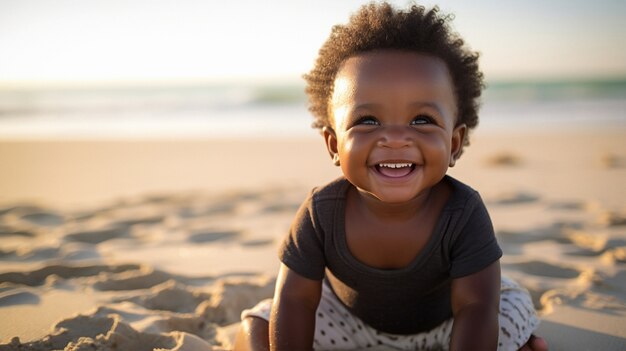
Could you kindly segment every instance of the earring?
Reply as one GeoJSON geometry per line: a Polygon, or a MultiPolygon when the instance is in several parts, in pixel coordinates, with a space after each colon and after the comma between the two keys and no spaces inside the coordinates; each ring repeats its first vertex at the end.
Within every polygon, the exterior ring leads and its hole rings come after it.
{"type": "Polygon", "coordinates": [[[337,153],[336,153],[334,154],[333,155],[333,163],[337,166],[341,165],[340,164],[340,160],[339,157],[337,153]]]}

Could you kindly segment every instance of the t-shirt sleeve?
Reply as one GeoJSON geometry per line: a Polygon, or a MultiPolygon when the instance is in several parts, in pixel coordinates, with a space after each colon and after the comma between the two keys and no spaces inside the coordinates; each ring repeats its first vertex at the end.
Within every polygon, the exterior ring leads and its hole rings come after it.
{"type": "Polygon", "coordinates": [[[315,220],[313,204],[313,194],[310,194],[307,199],[301,206],[296,215],[288,233],[281,244],[279,251],[279,259],[289,268],[299,274],[307,278],[315,280],[322,280],[325,272],[325,261],[323,248],[324,248],[320,229],[315,220]]]}
{"type": "Polygon", "coordinates": [[[497,260],[502,256],[502,251],[497,242],[491,220],[486,208],[478,193],[474,193],[472,197],[474,201],[470,206],[469,215],[461,221],[461,227],[457,237],[452,243],[450,255],[451,262],[450,277],[457,278],[475,273],[485,268],[497,260]]]}

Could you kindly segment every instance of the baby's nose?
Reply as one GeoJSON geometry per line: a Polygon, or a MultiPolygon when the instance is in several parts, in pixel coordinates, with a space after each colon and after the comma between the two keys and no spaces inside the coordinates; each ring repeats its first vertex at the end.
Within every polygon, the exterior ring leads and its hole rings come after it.
{"type": "Polygon", "coordinates": [[[378,146],[382,147],[395,148],[399,148],[411,146],[414,142],[413,135],[411,127],[407,126],[387,126],[383,128],[380,139],[378,141],[378,146]]]}

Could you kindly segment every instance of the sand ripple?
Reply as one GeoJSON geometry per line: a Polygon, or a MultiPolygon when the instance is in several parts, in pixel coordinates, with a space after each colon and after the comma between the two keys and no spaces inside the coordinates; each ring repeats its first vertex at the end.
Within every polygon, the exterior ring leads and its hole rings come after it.
{"type": "Polygon", "coordinates": [[[195,194],[150,196],[123,200],[110,205],[77,212],[62,212],[37,205],[9,206],[0,210],[0,312],[8,314],[0,317],[0,350],[224,350],[229,349],[232,325],[238,322],[241,311],[272,295],[275,280],[262,272],[229,270],[225,273],[209,274],[220,261],[206,261],[224,250],[234,250],[245,260],[246,251],[258,258],[260,253],[269,260],[275,260],[275,238],[286,231],[304,191],[278,189],[274,191],[224,194],[213,197],[203,197],[195,194]],[[58,316],[48,331],[20,339],[1,330],[12,330],[16,324],[28,329],[29,319],[14,318],[35,311],[58,316]],[[77,313],[63,313],[63,305],[72,306],[72,297],[85,303],[85,295],[94,308],[77,313]],[[240,214],[249,220],[244,225],[235,220],[240,214]],[[167,268],[180,266],[185,268],[174,273],[167,268]]]}

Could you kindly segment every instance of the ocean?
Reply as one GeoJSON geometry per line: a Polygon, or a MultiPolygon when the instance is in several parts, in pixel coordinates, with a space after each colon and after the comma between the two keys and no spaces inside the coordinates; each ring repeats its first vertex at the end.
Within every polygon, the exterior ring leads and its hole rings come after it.
{"type": "MultiPolygon", "coordinates": [[[[60,139],[193,138],[213,138],[252,137],[268,138],[317,136],[317,132],[309,127],[313,119],[307,110],[303,83],[281,84],[206,84],[173,85],[167,84],[34,89],[30,88],[0,88],[0,140],[60,139]]],[[[497,82],[488,83],[482,99],[479,130],[555,130],[552,128],[575,129],[626,129],[626,79],[608,80],[497,82]]]]}

